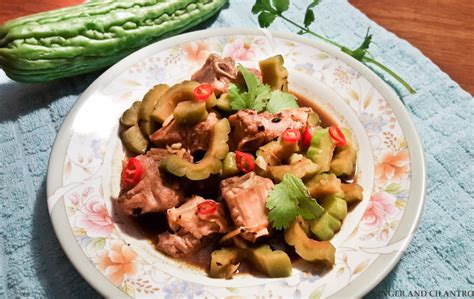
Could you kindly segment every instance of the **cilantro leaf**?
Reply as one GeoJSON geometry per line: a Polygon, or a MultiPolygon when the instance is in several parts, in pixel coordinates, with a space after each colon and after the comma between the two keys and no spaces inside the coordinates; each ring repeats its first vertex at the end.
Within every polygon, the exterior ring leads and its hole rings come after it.
{"type": "Polygon", "coordinates": [[[251,11],[253,14],[257,14],[264,11],[268,11],[269,8],[271,8],[270,1],[271,0],[256,0],[255,4],[253,6],[251,11]]]}
{"type": "Polygon", "coordinates": [[[357,59],[360,60],[364,57],[370,45],[372,39],[372,35],[370,34],[369,33],[369,29],[368,29],[365,37],[363,42],[362,43],[358,48],[353,51],[353,55],[352,56],[357,59]]]}
{"type": "Polygon", "coordinates": [[[370,45],[372,39],[372,35],[368,33],[370,28],[369,27],[363,41],[359,47],[357,49],[351,50],[345,47],[342,47],[341,50],[346,53],[358,60],[361,61],[365,56],[370,45]]]}
{"type": "Polygon", "coordinates": [[[265,28],[269,27],[272,24],[276,17],[276,15],[269,12],[263,12],[258,15],[258,20],[260,27],[265,28]]]}
{"type": "Polygon", "coordinates": [[[312,220],[320,218],[324,212],[324,208],[319,205],[316,201],[310,197],[301,197],[299,201],[300,206],[299,213],[305,220],[312,220]]]}
{"type": "Polygon", "coordinates": [[[268,85],[264,85],[260,83],[256,75],[248,70],[244,67],[242,65],[238,65],[237,68],[243,77],[247,87],[247,91],[242,91],[234,84],[229,85],[228,93],[230,100],[230,105],[233,110],[250,109],[256,110],[257,112],[261,112],[264,110],[271,95],[271,89],[268,85]]]}
{"type": "Polygon", "coordinates": [[[279,91],[273,91],[271,94],[270,99],[265,110],[271,113],[276,113],[281,111],[285,109],[297,108],[299,107],[295,97],[291,94],[285,92],[279,91]]]}
{"type": "Polygon", "coordinates": [[[309,194],[304,184],[301,179],[291,174],[285,174],[282,181],[274,186],[266,202],[266,206],[269,210],[268,216],[274,228],[279,229],[285,228],[299,215],[308,220],[315,219],[321,216],[324,210],[309,194]]]}
{"type": "Polygon", "coordinates": [[[317,218],[321,216],[325,212],[324,208],[319,205],[310,195],[306,187],[301,179],[291,174],[286,174],[283,179],[286,177],[288,184],[291,185],[290,190],[292,190],[294,196],[298,199],[299,205],[299,215],[303,216],[304,219],[309,220],[317,218]]]}
{"type": "Polygon", "coordinates": [[[272,5],[269,0],[256,0],[256,1],[251,10],[253,14],[258,14],[258,20],[260,27],[265,28],[270,26],[278,15],[285,11],[289,9],[289,0],[272,0],[272,5]]]}
{"type": "Polygon", "coordinates": [[[267,85],[261,85],[257,88],[256,92],[257,96],[256,97],[252,108],[258,112],[262,112],[266,107],[269,100],[271,96],[271,88],[267,85]]]}
{"type": "Polygon", "coordinates": [[[280,183],[280,184],[275,185],[268,198],[266,204],[267,207],[270,211],[268,217],[271,222],[273,227],[277,229],[280,229],[288,227],[292,220],[298,216],[298,204],[296,198],[288,195],[285,184],[280,183]]]}
{"type": "Polygon", "coordinates": [[[251,98],[253,99],[256,97],[256,93],[257,89],[260,84],[255,74],[251,73],[251,72],[241,65],[239,64],[237,67],[238,70],[242,75],[246,84],[248,93],[249,93],[251,98]]]}
{"type": "Polygon", "coordinates": [[[305,27],[308,27],[314,22],[315,18],[314,12],[313,10],[315,6],[319,5],[320,1],[321,0],[314,0],[313,2],[309,4],[306,10],[304,20],[303,22],[305,27]]]}
{"type": "Polygon", "coordinates": [[[237,110],[246,109],[247,107],[247,101],[244,97],[245,95],[240,92],[238,87],[234,84],[231,84],[228,89],[228,93],[229,97],[231,100],[230,105],[233,110],[237,110]]]}
{"type": "Polygon", "coordinates": [[[289,0],[272,0],[273,5],[275,9],[276,9],[278,13],[281,13],[287,11],[289,8],[289,0]]]}
{"type": "Polygon", "coordinates": [[[314,12],[310,9],[307,9],[304,18],[304,23],[305,27],[308,27],[314,22],[315,18],[314,12]]]}

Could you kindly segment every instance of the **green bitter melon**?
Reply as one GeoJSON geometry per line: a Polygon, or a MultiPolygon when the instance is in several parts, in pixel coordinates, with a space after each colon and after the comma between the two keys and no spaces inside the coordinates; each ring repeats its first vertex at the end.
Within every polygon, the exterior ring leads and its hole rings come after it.
{"type": "Polygon", "coordinates": [[[182,32],[212,16],[225,4],[228,0],[121,0],[117,1],[108,0],[104,1],[94,1],[79,5],[24,17],[9,21],[0,26],[0,66],[11,79],[22,82],[42,82],[85,73],[105,68],[138,49],[157,40],[182,32]]]}

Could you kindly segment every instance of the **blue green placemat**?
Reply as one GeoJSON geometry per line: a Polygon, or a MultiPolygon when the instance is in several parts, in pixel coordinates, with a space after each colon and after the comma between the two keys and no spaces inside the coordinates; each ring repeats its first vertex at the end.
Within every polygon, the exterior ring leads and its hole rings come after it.
{"type": "MultiPolygon", "coordinates": [[[[369,25],[374,36],[370,50],[372,54],[393,69],[410,83],[418,92],[412,96],[398,85],[394,85],[406,104],[423,142],[428,168],[428,186],[425,210],[421,224],[411,244],[397,266],[368,297],[381,298],[385,290],[474,290],[474,231],[472,221],[474,214],[474,104],[472,96],[463,90],[425,56],[409,44],[375,24],[344,0],[325,0],[316,10],[317,23],[311,28],[341,43],[353,47],[359,45],[369,25]]],[[[80,95],[100,73],[61,80],[53,83],[29,85],[12,82],[0,70],[0,297],[46,297],[63,298],[95,297],[99,296],[81,277],[65,256],[54,234],[48,214],[45,189],[48,157],[56,134],[67,113],[80,95]]],[[[199,29],[206,28],[241,26],[257,27],[256,18],[249,13],[253,1],[231,1],[218,16],[202,25],[199,29]]],[[[289,16],[300,19],[307,1],[293,1],[289,16]]],[[[278,22],[271,29],[285,31],[296,31],[291,27],[278,22]]]]}

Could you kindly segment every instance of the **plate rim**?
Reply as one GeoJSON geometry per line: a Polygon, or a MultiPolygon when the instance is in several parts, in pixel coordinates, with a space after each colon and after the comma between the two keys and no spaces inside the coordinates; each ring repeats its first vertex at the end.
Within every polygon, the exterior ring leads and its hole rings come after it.
{"type": "MultiPolygon", "coordinates": [[[[76,101],[64,120],[55,138],[49,158],[47,174],[47,199],[51,198],[62,186],[62,180],[63,166],[68,144],[72,135],[71,126],[78,112],[94,92],[107,84],[126,69],[145,57],[149,57],[148,52],[158,51],[178,44],[211,37],[238,35],[263,35],[295,41],[317,48],[339,59],[358,72],[371,83],[390,105],[391,109],[398,119],[399,123],[408,145],[412,172],[410,180],[410,192],[408,202],[411,198],[413,202],[419,197],[419,201],[414,211],[406,210],[392,239],[402,230],[405,237],[400,247],[384,266],[378,276],[365,277],[380,257],[376,258],[368,268],[345,287],[330,296],[334,296],[342,291],[352,287],[351,296],[362,297],[370,291],[385,278],[398,263],[413,237],[420,223],[425,204],[426,186],[426,165],[424,153],[419,136],[412,120],[400,97],[396,94],[392,87],[385,82],[371,69],[334,46],[318,40],[305,38],[290,32],[279,32],[271,30],[249,27],[222,27],[195,31],[179,35],[158,41],[143,48],[127,56],[110,67],[96,79],[87,88],[76,101]],[[354,288],[355,283],[363,280],[369,280],[363,289],[358,285],[354,288]],[[410,211],[409,224],[403,222],[410,211]]],[[[103,296],[125,296],[114,285],[113,287],[117,292],[112,291],[111,285],[85,256],[77,242],[69,244],[72,231],[69,225],[63,226],[61,215],[57,211],[63,211],[65,217],[64,201],[60,200],[60,204],[49,206],[50,216],[54,231],[63,250],[75,268],[88,283],[103,296]],[[109,284],[104,284],[97,277],[101,276],[109,284]],[[80,250],[81,256],[77,256],[77,251],[73,247],[80,250]],[[95,278],[90,277],[95,272],[99,275],[95,278]],[[84,264],[85,259],[88,263],[84,264]]]]}

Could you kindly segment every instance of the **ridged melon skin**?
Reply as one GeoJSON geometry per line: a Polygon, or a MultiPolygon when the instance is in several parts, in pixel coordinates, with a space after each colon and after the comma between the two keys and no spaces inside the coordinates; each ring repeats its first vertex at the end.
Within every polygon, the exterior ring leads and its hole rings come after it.
{"type": "Polygon", "coordinates": [[[11,79],[26,83],[43,82],[100,70],[111,65],[140,48],[161,39],[184,31],[204,21],[220,10],[227,0],[121,0],[115,1],[108,0],[104,1],[94,1],[75,6],[32,15],[9,21],[0,27],[0,66],[11,79]]]}

